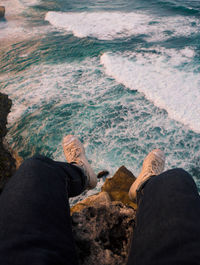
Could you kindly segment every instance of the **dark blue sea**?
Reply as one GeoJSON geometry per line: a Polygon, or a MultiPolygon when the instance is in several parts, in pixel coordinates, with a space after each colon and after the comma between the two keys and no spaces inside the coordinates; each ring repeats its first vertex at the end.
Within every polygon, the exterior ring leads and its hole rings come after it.
{"type": "MultiPolygon", "coordinates": [[[[63,136],[67,134],[77,134],[84,144],[89,159],[96,172],[106,168],[112,174],[123,164],[137,176],[140,170],[144,157],[154,148],[161,148],[166,153],[166,168],[182,167],[191,172],[200,190],[200,1],[174,0],[80,0],[14,0],[10,1],[2,0],[0,4],[6,6],[6,20],[0,22],[0,91],[8,94],[13,101],[12,110],[9,117],[7,141],[24,159],[36,153],[40,153],[61,161],[65,160],[61,143],[63,136]]],[[[103,180],[98,183],[97,191],[101,187],[103,180]]]]}

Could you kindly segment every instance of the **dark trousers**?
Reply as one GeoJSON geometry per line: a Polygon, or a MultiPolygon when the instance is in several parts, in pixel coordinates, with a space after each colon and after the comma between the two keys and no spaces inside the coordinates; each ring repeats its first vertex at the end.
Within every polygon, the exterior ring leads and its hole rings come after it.
{"type": "Polygon", "coordinates": [[[138,195],[138,201],[139,203],[136,218],[136,224],[134,232],[129,257],[127,265],[179,265],[185,264],[189,265],[200,264],[200,198],[195,184],[191,176],[185,171],[181,169],[174,169],[165,172],[158,176],[152,177],[144,186],[140,191],[138,195]]]}
{"type": "Polygon", "coordinates": [[[81,170],[74,166],[67,163],[57,162],[41,156],[36,156],[25,161],[16,173],[10,180],[0,196],[0,265],[77,265],[78,263],[72,233],[68,196],[72,197],[78,195],[85,189],[86,179],[81,170]]]}
{"type": "MultiPolygon", "coordinates": [[[[86,179],[81,170],[74,166],[66,163],[56,162],[42,156],[38,156],[25,161],[6,186],[0,197],[0,265],[78,265],[71,228],[68,197],[79,195],[85,189],[86,179]]],[[[158,176],[152,177],[143,187],[138,195],[139,199],[139,205],[137,213],[137,221],[132,242],[129,258],[128,265],[181,264],[200,264],[200,201],[196,186],[190,175],[186,172],[180,169],[174,169],[166,172],[158,176]]]]}

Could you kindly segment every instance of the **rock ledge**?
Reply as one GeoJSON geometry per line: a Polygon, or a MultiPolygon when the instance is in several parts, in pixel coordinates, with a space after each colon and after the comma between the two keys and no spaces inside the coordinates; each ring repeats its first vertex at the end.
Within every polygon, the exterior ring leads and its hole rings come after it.
{"type": "Polygon", "coordinates": [[[71,208],[73,233],[77,250],[80,265],[96,265],[98,260],[98,265],[125,265],[127,260],[131,237],[135,221],[135,211],[136,205],[129,200],[128,195],[129,189],[135,178],[131,172],[123,166],[121,166],[112,178],[106,180],[102,188],[102,192],[95,195],[91,196],[80,202],[71,208]]]}

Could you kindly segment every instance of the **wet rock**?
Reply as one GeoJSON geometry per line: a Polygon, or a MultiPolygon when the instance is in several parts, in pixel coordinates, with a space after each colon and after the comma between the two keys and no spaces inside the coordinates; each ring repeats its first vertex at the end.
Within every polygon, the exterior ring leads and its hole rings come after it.
{"type": "Polygon", "coordinates": [[[5,14],[5,7],[4,6],[0,6],[0,18],[4,18],[5,14]]]}

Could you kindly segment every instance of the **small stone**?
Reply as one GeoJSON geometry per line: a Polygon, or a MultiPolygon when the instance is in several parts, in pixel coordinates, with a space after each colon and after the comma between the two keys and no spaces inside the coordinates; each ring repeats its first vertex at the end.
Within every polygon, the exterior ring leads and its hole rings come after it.
{"type": "Polygon", "coordinates": [[[97,178],[101,178],[105,177],[109,175],[109,171],[105,170],[102,171],[97,174],[97,178]]]}

